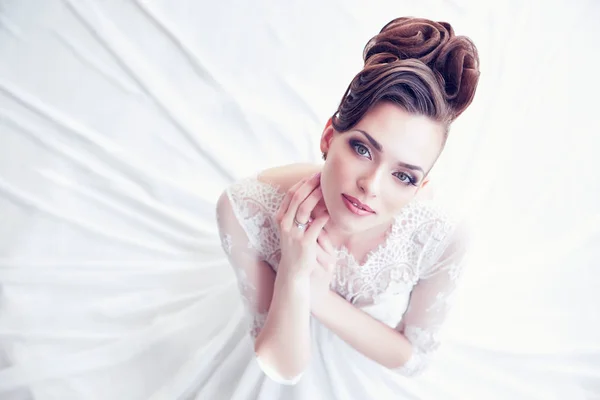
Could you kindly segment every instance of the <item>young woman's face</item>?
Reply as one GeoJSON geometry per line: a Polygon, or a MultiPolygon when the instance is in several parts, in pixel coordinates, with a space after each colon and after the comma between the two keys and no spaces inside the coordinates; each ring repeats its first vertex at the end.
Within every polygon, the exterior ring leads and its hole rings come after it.
{"type": "Polygon", "coordinates": [[[380,102],[368,112],[352,130],[339,134],[329,123],[323,133],[321,140],[321,150],[327,153],[327,158],[322,170],[321,185],[325,205],[331,217],[330,222],[342,231],[350,233],[362,231],[389,223],[414,196],[427,181],[425,174],[429,171],[435,162],[441,149],[443,140],[443,126],[426,117],[410,114],[397,105],[387,102],[380,102]],[[344,200],[348,195],[369,206],[372,211],[363,215],[357,215],[348,208],[348,203],[344,200]]]}

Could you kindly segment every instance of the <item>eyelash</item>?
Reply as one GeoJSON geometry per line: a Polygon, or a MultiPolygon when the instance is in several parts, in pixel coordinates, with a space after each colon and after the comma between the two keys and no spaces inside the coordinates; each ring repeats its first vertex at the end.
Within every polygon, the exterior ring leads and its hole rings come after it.
{"type": "MultiPolygon", "coordinates": [[[[352,140],[351,139],[350,144],[356,154],[362,157],[362,155],[357,152],[356,149],[359,146],[365,149],[370,153],[370,152],[367,146],[366,146],[361,142],[357,140],[352,140]]],[[[403,174],[407,177],[409,181],[408,182],[404,181],[403,181],[398,178],[399,181],[407,185],[411,185],[416,186],[416,179],[415,179],[409,175],[403,172],[400,173],[403,174]]]]}

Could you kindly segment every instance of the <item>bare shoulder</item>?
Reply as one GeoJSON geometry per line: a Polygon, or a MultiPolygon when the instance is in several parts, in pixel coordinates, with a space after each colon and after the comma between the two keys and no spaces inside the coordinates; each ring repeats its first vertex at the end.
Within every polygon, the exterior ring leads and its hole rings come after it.
{"type": "Polygon", "coordinates": [[[317,164],[303,163],[297,163],[293,164],[289,164],[266,169],[260,172],[257,177],[259,181],[273,185],[278,186],[282,191],[286,191],[296,183],[305,177],[308,177],[320,171],[321,170],[321,166],[317,164]]]}

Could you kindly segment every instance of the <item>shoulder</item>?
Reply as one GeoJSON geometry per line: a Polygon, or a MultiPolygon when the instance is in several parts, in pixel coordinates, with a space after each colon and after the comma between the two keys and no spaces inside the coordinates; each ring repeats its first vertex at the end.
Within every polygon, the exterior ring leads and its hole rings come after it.
{"type": "Polygon", "coordinates": [[[268,215],[274,215],[277,211],[280,204],[287,190],[304,177],[309,176],[321,168],[315,164],[290,164],[267,169],[238,180],[228,186],[222,194],[217,203],[217,207],[231,206],[238,217],[245,218],[253,217],[259,214],[268,215]]]}
{"type": "Polygon", "coordinates": [[[217,219],[221,230],[244,232],[248,240],[264,259],[275,266],[274,258],[278,249],[278,227],[273,217],[277,213],[286,191],[305,176],[312,174],[319,169],[319,165],[309,164],[291,164],[268,169],[236,181],[227,187],[217,202],[217,219]]]}
{"type": "Polygon", "coordinates": [[[435,258],[442,252],[449,247],[455,248],[464,245],[468,238],[468,230],[462,221],[438,203],[431,201],[421,201],[417,200],[412,203],[411,208],[408,213],[410,220],[412,218],[413,234],[418,243],[422,244],[424,253],[435,258]]]}
{"type": "Polygon", "coordinates": [[[284,193],[295,184],[303,178],[311,176],[321,170],[321,166],[317,164],[303,163],[294,163],[262,170],[257,176],[257,181],[268,184],[279,189],[279,191],[284,193]]]}
{"type": "Polygon", "coordinates": [[[402,219],[406,219],[414,228],[416,233],[429,236],[438,236],[440,232],[446,232],[452,229],[456,222],[447,211],[439,204],[429,199],[425,200],[416,197],[407,207],[407,208],[401,216],[402,219]]]}
{"type": "Polygon", "coordinates": [[[466,253],[469,235],[466,223],[438,204],[430,201],[417,201],[414,205],[416,212],[411,213],[415,219],[414,241],[420,244],[422,253],[420,277],[423,278],[432,275],[450,265],[458,265],[466,253]]]}

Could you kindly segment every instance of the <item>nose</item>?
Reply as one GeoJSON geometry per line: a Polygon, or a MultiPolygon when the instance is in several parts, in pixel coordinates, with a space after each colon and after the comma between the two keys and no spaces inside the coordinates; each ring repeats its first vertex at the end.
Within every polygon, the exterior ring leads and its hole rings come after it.
{"type": "Polygon", "coordinates": [[[362,176],[358,179],[357,183],[360,190],[368,197],[375,197],[378,192],[382,173],[379,169],[374,169],[369,171],[364,172],[362,176]]]}

